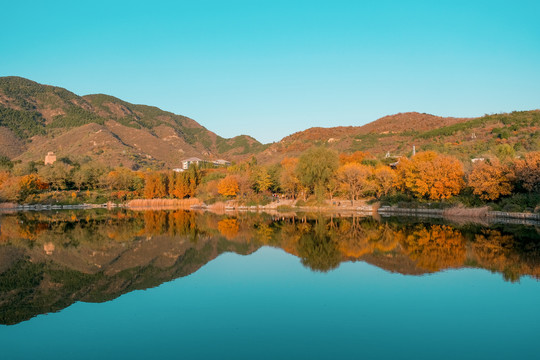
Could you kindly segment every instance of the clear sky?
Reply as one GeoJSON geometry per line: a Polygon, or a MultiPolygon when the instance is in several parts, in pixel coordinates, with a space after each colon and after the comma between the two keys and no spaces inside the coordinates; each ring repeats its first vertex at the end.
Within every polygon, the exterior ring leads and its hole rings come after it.
{"type": "Polygon", "coordinates": [[[130,102],[146,104],[191,117],[209,129],[225,137],[248,133],[263,142],[277,141],[288,134],[314,126],[361,125],[388,114],[415,111],[445,116],[476,116],[491,113],[540,108],[540,1],[458,1],[346,1],[288,0],[214,1],[206,0],[178,1],[21,1],[3,1],[0,8],[2,29],[0,33],[0,75],[22,76],[38,82],[64,87],[78,94],[106,93],[130,102]]]}

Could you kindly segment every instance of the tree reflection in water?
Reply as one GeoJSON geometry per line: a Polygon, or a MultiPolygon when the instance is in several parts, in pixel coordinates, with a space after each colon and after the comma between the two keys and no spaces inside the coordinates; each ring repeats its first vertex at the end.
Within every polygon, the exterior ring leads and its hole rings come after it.
{"type": "Polygon", "coordinates": [[[540,236],[537,228],[531,226],[501,225],[486,227],[475,225],[450,225],[439,220],[422,223],[417,221],[389,219],[378,221],[370,217],[311,216],[303,215],[299,217],[253,213],[226,215],[185,211],[97,211],[44,213],[44,212],[3,214],[0,220],[0,323],[16,323],[41,313],[59,310],[76,301],[104,301],[133,290],[151,287],[194,272],[225,251],[248,255],[263,246],[279,248],[300,258],[301,263],[312,270],[325,272],[337,268],[343,261],[365,261],[389,271],[417,275],[452,268],[475,267],[501,273],[505,280],[517,281],[524,275],[540,278],[540,236]]]}

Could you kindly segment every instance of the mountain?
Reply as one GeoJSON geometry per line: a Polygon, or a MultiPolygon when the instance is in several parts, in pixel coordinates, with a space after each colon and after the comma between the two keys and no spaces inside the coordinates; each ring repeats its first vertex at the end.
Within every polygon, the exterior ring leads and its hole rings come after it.
{"type": "Polygon", "coordinates": [[[501,154],[516,155],[524,152],[540,150],[540,110],[535,110],[491,115],[475,118],[442,117],[416,112],[402,113],[386,116],[365,125],[327,128],[316,127],[292,134],[275,143],[265,145],[245,134],[227,140],[210,131],[192,119],[150,106],[132,104],[112,96],[100,94],[79,96],[63,88],[44,85],[19,77],[0,77],[0,155],[24,162],[42,160],[47,152],[54,151],[58,157],[90,158],[108,165],[122,165],[134,168],[140,167],[171,168],[178,167],[182,159],[194,156],[206,159],[222,158],[235,162],[255,156],[260,163],[275,163],[286,157],[296,157],[313,145],[324,145],[341,152],[367,151],[376,157],[409,155],[414,145],[417,151],[432,150],[453,155],[465,161],[475,157],[497,156],[501,154]]]}
{"type": "Polygon", "coordinates": [[[389,155],[393,157],[409,155],[415,145],[417,151],[431,150],[452,155],[464,160],[479,157],[499,156],[501,152],[508,152],[508,155],[540,150],[540,110],[534,110],[501,114],[487,115],[476,118],[464,118],[442,117],[414,112],[404,113],[387,116],[362,126],[322,128],[318,127],[295,133],[270,146],[257,157],[262,162],[277,161],[286,157],[297,156],[313,145],[324,145],[341,152],[366,151],[379,158],[389,155]]]}
{"type": "Polygon", "coordinates": [[[188,157],[240,159],[265,147],[250,136],[243,135],[228,139],[219,136],[187,117],[167,112],[155,107],[131,104],[111,96],[99,94],[83,96],[79,96],[65,89],[41,84],[20,77],[1,77],[0,82],[0,142],[9,145],[0,149],[0,154],[16,160],[29,161],[42,160],[47,151],[54,151],[59,156],[90,157],[109,165],[140,166],[154,166],[177,167],[182,159],[188,157]]]}

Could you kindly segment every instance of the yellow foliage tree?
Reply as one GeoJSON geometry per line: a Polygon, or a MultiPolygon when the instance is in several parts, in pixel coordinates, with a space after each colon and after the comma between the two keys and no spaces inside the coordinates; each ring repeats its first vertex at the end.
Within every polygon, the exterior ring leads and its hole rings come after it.
{"type": "Polygon", "coordinates": [[[396,178],[396,172],[390,168],[386,166],[382,166],[374,169],[372,173],[372,186],[374,190],[377,197],[386,196],[391,191],[394,186],[396,178]]]}
{"type": "Polygon", "coordinates": [[[234,197],[235,196],[239,193],[239,187],[238,182],[235,176],[229,175],[219,181],[218,186],[218,191],[221,195],[226,196],[234,197]]]}
{"type": "Polygon", "coordinates": [[[259,167],[253,171],[252,176],[252,180],[254,184],[254,188],[255,188],[257,192],[263,192],[269,189],[272,185],[272,181],[270,176],[268,173],[267,169],[263,167],[259,167]]]}

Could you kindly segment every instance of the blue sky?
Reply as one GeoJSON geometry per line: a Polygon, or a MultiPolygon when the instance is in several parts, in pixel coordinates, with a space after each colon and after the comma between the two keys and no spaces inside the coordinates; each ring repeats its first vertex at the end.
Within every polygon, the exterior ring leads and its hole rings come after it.
{"type": "Polygon", "coordinates": [[[2,30],[0,34],[0,75],[18,75],[43,83],[64,87],[78,94],[106,93],[133,103],[146,104],[191,117],[209,129],[225,137],[248,133],[263,142],[277,141],[288,134],[314,126],[361,125],[388,114],[416,111],[445,116],[479,116],[483,114],[540,108],[540,1],[292,1],[211,1],[182,1],[76,2],[72,1],[6,2],[2,4],[2,30]]]}

